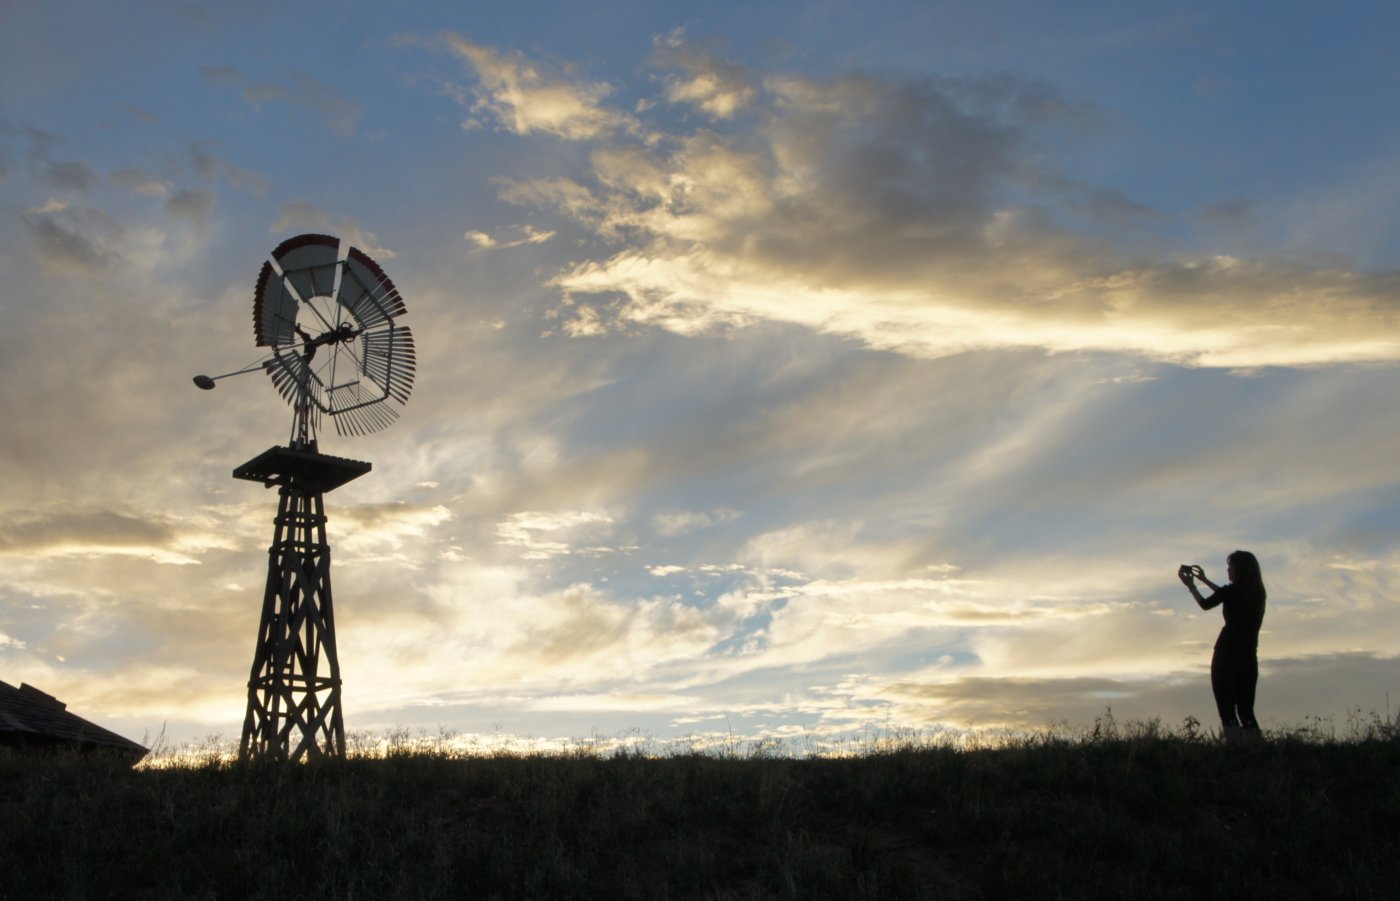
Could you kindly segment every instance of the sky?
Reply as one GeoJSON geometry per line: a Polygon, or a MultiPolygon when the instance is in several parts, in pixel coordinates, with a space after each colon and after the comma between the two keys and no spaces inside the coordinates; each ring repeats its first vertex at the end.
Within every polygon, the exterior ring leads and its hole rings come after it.
{"type": "Polygon", "coordinates": [[[1400,710],[1400,466],[1400,216],[1398,8],[1390,4],[1033,2],[511,3],[56,2],[0,6],[0,680],[37,685],[85,716],[136,739],[238,736],[277,497],[230,471],[288,436],[292,412],[259,372],[199,392],[190,380],[253,363],[252,288],[273,247],[302,232],[336,234],[375,258],[402,291],[418,350],[418,382],[396,425],[361,439],[322,434],[323,452],[373,462],[373,472],[327,496],[346,729],[361,736],[395,729],[512,740],[779,738],[801,746],[864,731],[1037,729],[1096,718],[1215,722],[1207,669],[1221,615],[1197,610],[1175,570],[1196,562],[1218,583],[1235,548],[1256,552],[1269,590],[1257,711],[1266,729],[1400,710]]]}

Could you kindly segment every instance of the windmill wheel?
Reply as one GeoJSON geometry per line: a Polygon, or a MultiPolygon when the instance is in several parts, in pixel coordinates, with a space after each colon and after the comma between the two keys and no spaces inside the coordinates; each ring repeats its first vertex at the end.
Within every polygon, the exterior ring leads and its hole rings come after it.
{"type": "Polygon", "coordinates": [[[409,328],[397,321],[407,310],[393,282],[369,255],[329,235],[305,234],[282,242],[263,266],[256,284],[253,314],[256,344],[270,349],[270,356],[262,365],[281,394],[295,409],[313,435],[321,413],[330,417],[338,434],[369,434],[393,424],[411,392],[416,370],[415,346],[409,328]]]}

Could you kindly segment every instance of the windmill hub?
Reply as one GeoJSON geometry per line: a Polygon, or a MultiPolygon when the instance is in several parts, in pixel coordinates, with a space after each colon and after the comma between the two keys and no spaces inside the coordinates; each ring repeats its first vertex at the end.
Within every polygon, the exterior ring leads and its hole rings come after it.
{"type": "Polygon", "coordinates": [[[343,344],[352,341],[362,333],[348,323],[343,323],[339,326],[325,332],[317,337],[313,338],[298,324],[295,328],[298,337],[302,339],[302,356],[303,362],[308,363],[314,358],[317,348],[328,345],[343,344]]]}
{"type": "Polygon", "coordinates": [[[320,345],[353,338],[360,332],[355,323],[335,316],[334,298],[324,297],[317,297],[303,302],[297,310],[294,331],[305,342],[312,342],[320,345]]]}

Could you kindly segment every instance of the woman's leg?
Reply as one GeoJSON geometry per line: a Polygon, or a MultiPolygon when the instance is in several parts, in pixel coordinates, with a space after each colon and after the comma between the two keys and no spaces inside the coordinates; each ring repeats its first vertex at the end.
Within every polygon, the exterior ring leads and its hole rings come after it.
{"type": "Polygon", "coordinates": [[[1238,727],[1240,723],[1235,710],[1236,703],[1235,684],[1228,654],[1217,648],[1213,654],[1211,664],[1211,684],[1222,726],[1229,728],[1238,727]]]}
{"type": "Polygon", "coordinates": [[[1249,653],[1247,657],[1243,655],[1233,663],[1232,668],[1236,674],[1236,701],[1241,725],[1246,729],[1258,730],[1258,726],[1254,712],[1254,706],[1258,677],[1258,666],[1257,653],[1249,653]]]}

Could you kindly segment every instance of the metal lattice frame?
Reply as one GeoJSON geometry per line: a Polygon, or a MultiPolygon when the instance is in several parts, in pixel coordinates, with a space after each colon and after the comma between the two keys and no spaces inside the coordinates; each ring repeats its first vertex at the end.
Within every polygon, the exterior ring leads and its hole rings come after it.
{"type": "Polygon", "coordinates": [[[344,731],[341,704],[341,679],[336,646],[330,574],[330,557],[322,492],[282,485],[273,543],[269,550],[269,563],[260,629],[248,687],[248,703],[240,747],[240,758],[272,756],[300,760],[311,757],[344,755],[344,731]]]}

